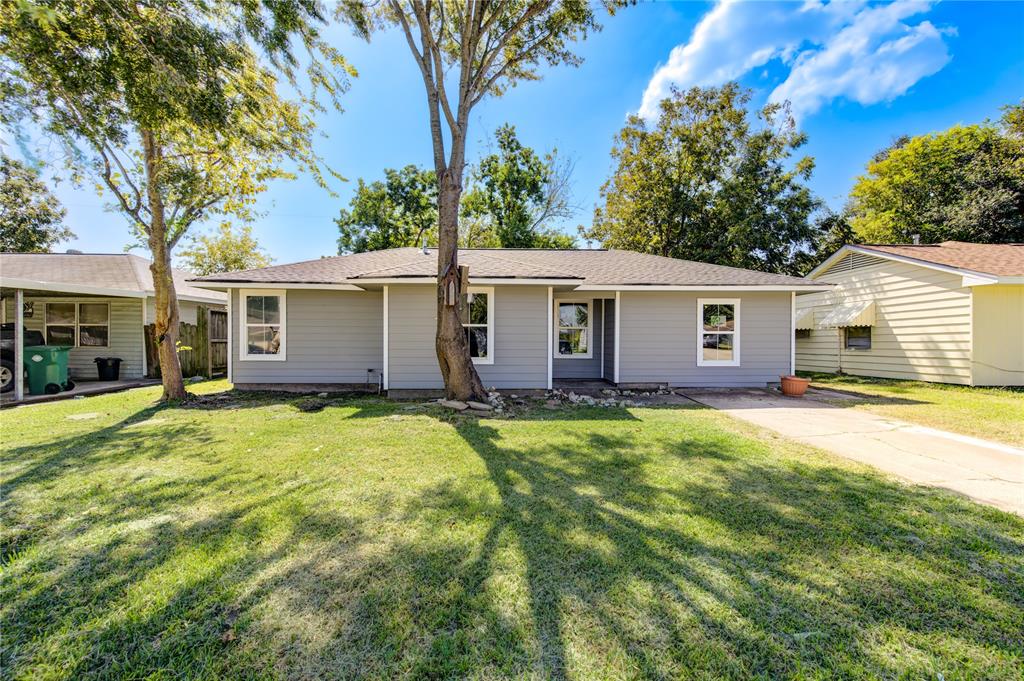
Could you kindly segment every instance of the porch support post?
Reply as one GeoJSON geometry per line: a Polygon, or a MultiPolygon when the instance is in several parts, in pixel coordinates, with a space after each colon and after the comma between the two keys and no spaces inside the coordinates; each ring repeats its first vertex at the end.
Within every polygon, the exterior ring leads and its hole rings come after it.
{"type": "Polygon", "coordinates": [[[385,285],[383,288],[383,337],[382,360],[382,389],[385,391],[389,390],[389,286],[385,285]]]}
{"type": "Polygon", "coordinates": [[[621,332],[620,334],[622,313],[621,304],[621,291],[615,291],[615,321],[614,354],[614,381],[616,385],[620,383],[620,344],[621,332]]]}
{"type": "Polygon", "coordinates": [[[14,338],[15,355],[14,361],[15,400],[21,402],[24,398],[24,297],[23,290],[19,288],[15,292],[15,315],[14,338]]]}
{"type": "Polygon", "coordinates": [[[601,342],[600,365],[600,375],[601,379],[605,379],[605,355],[606,335],[605,331],[606,327],[605,306],[606,299],[601,297],[601,342]]]}
{"type": "Polygon", "coordinates": [[[553,389],[553,335],[554,331],[553,322],[554,309],[553,304],[553,287],[549,286],[547,290],[547,390],[553,389]]]}
{"type": "Polygon", "coordinates": [[[226,309],[227,317],[226,321],[227,345],[227,361],[226,372],[228,381],[233,384],[233,339],[232,328],[234,324],[232,316],[234,289],[226,288],[227,300],[226,309]]]}
{"type": "Polygon", "coordinates": [[[791,315],[790,338],[791,351],[790,366],[790,375],[795,375],[795,362],[796,346],[795,329],[796,319],[795,290],[791,294],[791,315]]]}

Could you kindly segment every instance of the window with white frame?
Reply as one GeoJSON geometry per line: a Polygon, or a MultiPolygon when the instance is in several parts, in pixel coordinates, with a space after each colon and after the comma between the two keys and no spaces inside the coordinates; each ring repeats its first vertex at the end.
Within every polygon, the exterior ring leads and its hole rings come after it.
{"type": "Polygon", "coordinates": [[[471,357],[476,364],[493,364],[494,358],[494,334],[493,330],[494,310],[494,288],[470,287],[467,291],[467,304],[463,326],[465,330],[471,357]]]}
{"type": "Polygon", "coordinates": [[[592,358],[592,301],[572,301],[558,300],[556,304],[556,330],[555,357],[560,358],[592,358]]]}
{"type": "Polygon", "coordinates": [[[284,360],[286,356],[286,296],[284,290],[244,290],[239,293],[241,297],[240,334],[241,347],[240,358],[244,360],[284,360]]]}
{"type": "Polygon", "coordinates": [[[740,299],[698,299],[697,308],[697,366],[740,366],[740,299]]]}
{"type": "Polygon", "coordinates": [[[47,345],[60,345],[76,347],[109,347],[110,306],[107,302],[96,303],[54,302],[45,304],[44,319],[44,330],[47,345]]]}

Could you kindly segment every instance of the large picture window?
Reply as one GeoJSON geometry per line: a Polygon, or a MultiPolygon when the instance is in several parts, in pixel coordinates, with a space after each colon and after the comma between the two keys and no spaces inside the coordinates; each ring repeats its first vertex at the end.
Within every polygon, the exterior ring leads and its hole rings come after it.
{"type": "Polygon", "coordinates": [[[241,348],[240,357],[244,360],[284,360],[286,356],[286,298],[284,290],[242,290],[241,295],[241,312],[240,327],[241,348]]]}
{"type": "Polygon", "coordinates": [[[697,366],[740,366],[740,299],[698,299],[697,308],[697,366]]]}
{"type": "Polygon", "coordinates": [[[493,327],[494,311],[493,288],[470,287],[467,292],[467,298],[466,319],[463,324],[466,334],[471,357],[476,364],[493,364],[494,358],[494,338],[493,327]]]}
{"type": "Polygon", "coordinates": [[[60,345],[76,347],[109,347],[110,308],[108,303],[90,303],[54,302],[45,304],[44,320],[46,344],[51,345],[60,345]]]}
{"type": "Polygon", "coordinates": [[[556,340],[555,357],[560,358],[592,358],[592,301],[557,301],[556,308],[557,336],[556,340]]]}

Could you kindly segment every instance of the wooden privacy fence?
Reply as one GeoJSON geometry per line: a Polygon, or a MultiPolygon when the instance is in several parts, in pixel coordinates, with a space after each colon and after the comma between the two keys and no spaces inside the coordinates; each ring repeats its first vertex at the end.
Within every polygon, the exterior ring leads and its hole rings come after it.
{"type": "MultiPolygon", "coordinates": [[[[184,377],[199,376],[213,377],[227,372],[227,315],[225,311],[210,309],[199,305],[197,312],[197,324],[179,323],[179,359],[184,377]]],[[[160,378],[159,359],[153,324],[146,324],[145,329],[145,348],[147,363],[147,377],[160,378]]]]}

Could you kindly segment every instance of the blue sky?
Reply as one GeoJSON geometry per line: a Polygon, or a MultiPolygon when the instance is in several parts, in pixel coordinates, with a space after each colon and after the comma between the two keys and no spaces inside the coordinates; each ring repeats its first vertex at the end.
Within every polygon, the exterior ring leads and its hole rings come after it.
{"type": "MultiPolygon", "coordinates": [[[[1024,3],[914,2],[904,0],[893,4],[741,3],[666,3],[637,5],[603,21],[604,29],[579,45],[583,66],[545,70],[543,81],[523,83],[500,99],[489,99],[476,109],[471,122],[469,160],[476,160],[491,133],[505,121],[515,125],[523,142],[543,152],[554,147],[575,160],[574,197],[581,210],[565,227],[589,223],[602,184],[611,171],[609,149],[628,112],[646,112],[671,85],[716,85],[733,78],[754,89],[754,103],[789,98],[810,141],[805,149],[818,163],[810,186],[832,207],[841,206],[852,183],[870,155],[900,134],[919,134],[999,116],[999,108],[1024,94],[1024,3]]],[[[276,183],[259,201],[264,214],[253,225],[255,235],[279,263],[335,254],[337,232],[333,219],[350,198],[357,178],[378,179],[383,169],[413,163],[430,166],[431,154],[422,83],[403,40],[396,33],[377,35],[369,45],[352,37],[344,27],[334,26],[329,33],[359,72],[344,100],[345,112],[323,115],[318,149],[327,162],[351,181],[336,185],[338,197],[331,197],[308,179],[276,183]]],[[[61,246],[92,252],[120,252],[129,241],[127,224],[119,214],[103,212],[104,200],[91,189],[63,185],[56,188],[77,239],[61,246]]]]}

